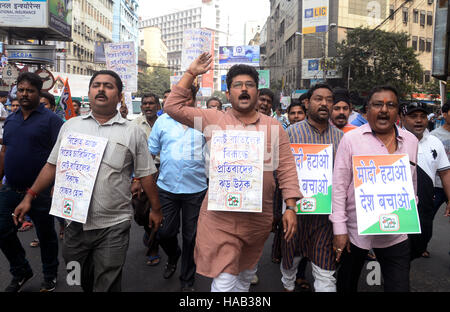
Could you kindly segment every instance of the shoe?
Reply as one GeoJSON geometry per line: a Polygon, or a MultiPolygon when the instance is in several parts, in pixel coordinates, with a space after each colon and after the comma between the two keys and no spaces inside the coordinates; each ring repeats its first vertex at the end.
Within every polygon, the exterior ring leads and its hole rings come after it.
{"type": "Polygon", "coordinates": [[[39,247],[40,243],[39,244],[39,239],[35,238],[30,244],[30,247],[36,248],[34,247],[39,247]]]}
{"type": "Polygon", "coordinates": [[[55,290],[56,284],[56,278],[51,278],[53,279],[46,279],[42,282],[40,292],[51,292],[55,290]]]}
{"type": "Polygon", "coordinates": [[[251,282],[251,285],[257,285],[259,283],[259,279],[257,275],[255,274],[251,282]]]}
{"type": "Polygon", "coordinates": [[[28,271],[24,276],[18,277],[13,277],[13,278],[9,285],[5,288],[5,292],[10,292],[14,293],[16,292],[20,292],[20,291],[27,281],[28,281],[33,277],[33,273],[32,271],[28,271]]]}
{"type": "Polygon", "coordinates": [[[181,292],[195,292],[195,288],[192,286],[185,286],[181,288],[181,292]]]}
{"type": "Polygon", "coordinates": [[[173,264],[167,263],[164,270],[163,277],[165,279],[169,279],[175,272],[177,268],[177,264],[173,264]]]}

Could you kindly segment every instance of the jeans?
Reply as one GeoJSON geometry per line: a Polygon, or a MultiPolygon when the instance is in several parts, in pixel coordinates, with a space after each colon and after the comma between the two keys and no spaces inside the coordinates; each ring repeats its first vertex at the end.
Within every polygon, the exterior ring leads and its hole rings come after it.
{"type": "MultiPolygon", "coordinates": [[[[17,190],[8,185],[3,185],[0,190],[0,248],[6,257],[10,264],[10,273],[17,278],[32,270],[26,258],[24,249],[17,235],[17,231],[20,225],[16,227],[13,221],[12,215],[17,205],[21,202],[25,195],[25,190],[17,190]]],[[[33,200],[31,208],[28,214],[33,221],[40,244],[41,252],[42,270],[45,279],[51,279],[56,278],[58,265],[58,241],[54,225],[54,217],[49,214],[51,203],[50,190],[48,189],[33,200]]]]}
{"type": "Polygon", "coordinates": [[[197,223],[201,205],[207,190],[198,193],[188,194],[176,194],[168,192],[158,187],[159,196],[163,217],[163,223],[158,232],[158,237],[162,248],[168,256],[168,262],[175,265],[181,253],[182,258],[180,279],[182,287],[189,287],[193,286],[195,279],[196,266],[194,260],[194,251],[197,228],[197,223]],[[182,234],[183,246],[181,252],[178,242],[177,236],[180,229],[180,212],[182,221],[182,234]]]}

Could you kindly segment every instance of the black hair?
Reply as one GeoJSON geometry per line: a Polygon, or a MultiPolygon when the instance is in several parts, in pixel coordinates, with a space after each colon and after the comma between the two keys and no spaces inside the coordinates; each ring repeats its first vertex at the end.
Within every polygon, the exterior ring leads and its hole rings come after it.
{"type": "Polygon", "coordinates": [[[24,72],[20,74],[17,79],[17,85],[23,81],[27,81],[33,86],[37,88],[40,93],[43,85],[43,82],[40,76],[35,73],[29,72],[24,72]]]}
{"type": "Polygon", "coordinates": [[[390,91],[394,93],[397,99],[397,102],[400,103],[400,101],[399,96],[397,90],[392,86],[388,85],[384,85],[382,86],[377,86],[372,89],[369,93],[367,97],[367,103],[369,103],[374,94],[383,91],[390,91]]]}
{"type": "Polygon", "coordinates": [[[48,99],[51,107],[55,107],[56,105],[55,97],[51,94],[47,92],[41,92],[40,95],[40,97],[44,97],[44,98],[48,99]]]}
{"type": "Polygon", "coordinates": [[[144,93],[141,97],[141,104],[142,104],[144,99],[146,98],[150,98],[150,97],[154,98],[154,101],[155,99],[157,105],[159,105],[160,104],[159,99],[159,97],[155,94],[152,92],[147,92],[149,93],[144,93]]]}
{"type": "Polygon", "coordinates": [[[253,78],[253,79],[257,86],[259,85],[259,75],[255,68],[251,66],[242,64],[236,64],[238,65],[233,65],[229,70],[226,76],[226,81],[228,90],[230,90],[233,78],[239,75],[248,75],[253,78]]]}
{"type": "Polygon", "coordinates": [[[287,109],[287,113],[289,114],[292,108],[296,106],[297,106],[301,107],[304,113],[306,114],[306,108],[304,104],[303,104],[299,101],[292,101],[291,105],[289,105],[287,109]]]}
{"type": "Polygon", "coordinates": [[[192,99],[194,100],[195,103],[197,93],[199,90],[199,86],[197,85],[193,85],[195,84],[191,85],[190,90],[192,95],[192,99]]]}
{"type": "Polygon", "coordinates": [[[81,108],[81,102],[77,100],[72,100],[72,103],[77,103],[81,108]]]}
{"type": "Polygon", "coordinates": [[[168,89],[164,91],[163,95],[167,94],[165,93],[170,93],[171,91],[171,89],[168,89]]]}
{"type": "Polygon", "coordinates": [[[116,81],[116,87],[117,87],[119,91],[119,95],[122,93],[123,89],[123,85],[122,81],[120,77],[116,72],[109,70],[99,70],[101,71],[96,71],[91,78],[89,84],[89,88],[90,88],[94,79],[99,75],[109,75],[113,77],[116,81]]]}
{"type": "Polygon", "coordinates": [[[303,100],[308,99],[307,94],[306,92],[302,94],[301,95],[299,98],[300,103],[302,103],[303,100]]]}
{"type": "Polygon", "coordinates": [[[208,99],[206,103],[207,108],[208,106],[208,105],[211,101],[215,101],[219,102],[220,106],[221,110],[222,109],[222,105],[223,105],[222,101],[217,97],[212,97],[208,99]]]}
{"type": "MultiPolygon", "coordinates": [[[[307,93],[307,99],[310,100],[313,94],[317,89],[321,89],[323,88],[327,89],[333,94],[333,91],[331,87],[327,84],[323,83],[320,83],[316,84],[309,89],[307,93]]],[[[334,95],[333,95],[333,99],[334,99],[334,95]]]]}
{"type": "Polygon", "coordinates": [[[263,89],[259,89],[259,96],[266,95],[270,97],[272,101],[273,102],[274,102],[274,98],[275,96],[273,91],[267,88],[261,88],[263,89]]]}
{"type": "Polygon", "coordinates": [[[450,102],[448,101],[442,106],[441,111],[443,113],[447,113],[450,109],[450,102]]]}

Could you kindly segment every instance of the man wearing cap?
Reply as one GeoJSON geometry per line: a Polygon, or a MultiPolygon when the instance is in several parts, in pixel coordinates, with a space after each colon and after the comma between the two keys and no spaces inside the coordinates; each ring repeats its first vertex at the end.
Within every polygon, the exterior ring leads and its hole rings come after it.
{"type": "MultiPolygon", "coordinates": [[[[444,147],[441,141],[426,131],[428,124],[427,111],[427,107],[426,103],[413,102],[403,105],[401,112],[401,117],[402,123],[405,128],[416,136],[419,141],[418,150],[417,183],[418,206],[418,210],[422,234],[410,234],[409,237],[411,244],[411,259],[422,257],[429,257],[427,246],[432,236],[432,226],[435,213],[433,208],[434,184],[437,175],[441,178],[444,190],[448,198],[450,191],[450,164],[444,147]]],[[[447,204],[446,215],[450,215],[450,204],[447,204]]]]}
{"type": "Polygon", "coordinates": [[[349,116],[352,110],[352,107],[349,94],[346,89],[333,89],[334,99],[334,103],[331,111],[330,118],[332,124],[345,133],[352,130],[357,128],[357,126],[349,124],[348,121],[349,116]]]}

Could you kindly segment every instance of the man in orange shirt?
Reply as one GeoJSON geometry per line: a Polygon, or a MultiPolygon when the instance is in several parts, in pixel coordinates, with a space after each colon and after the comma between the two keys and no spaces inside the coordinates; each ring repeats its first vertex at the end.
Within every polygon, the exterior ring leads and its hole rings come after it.
{"type": "Polygon", "coordinates": [[[334,95],[334,102],[331,113],[330,118],[331,123],[339,129],[345,133],[358,127],[348,123],[348,119],[352,110],[350,98],[348,91],[345,89],[336,89],[333,91],[334,95]]]}

